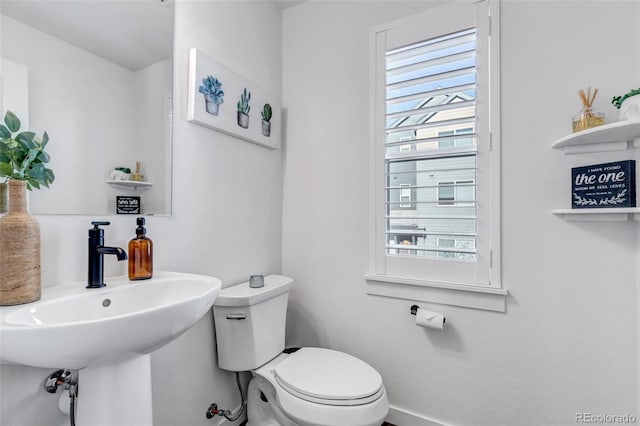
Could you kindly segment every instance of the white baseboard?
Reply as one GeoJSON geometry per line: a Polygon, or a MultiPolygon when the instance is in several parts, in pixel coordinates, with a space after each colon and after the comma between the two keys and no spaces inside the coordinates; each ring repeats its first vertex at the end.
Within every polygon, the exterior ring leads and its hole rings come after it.
{"type": "MultiPolygon", "coordinates": [[[[453,426],[437,420],[429,418],[419,414],[397,407],[390,405],[388,415],[386,421],[397,426],[453,426]]],[[[235,422],[231,422],[223,417],[219,417],[211,426],[234,426],[239,424],[246,419],[246,414],[235,422]]],[[[233,411],[235,413],[239,406],[233,411]]]]}
{"type": "Polygon", "coordinates": [[[386,421],[397,426],[452,426],[437,420],[432,419],[416,413],[390,405],[389,409],[389,413],[386,419],[386,421]]]}

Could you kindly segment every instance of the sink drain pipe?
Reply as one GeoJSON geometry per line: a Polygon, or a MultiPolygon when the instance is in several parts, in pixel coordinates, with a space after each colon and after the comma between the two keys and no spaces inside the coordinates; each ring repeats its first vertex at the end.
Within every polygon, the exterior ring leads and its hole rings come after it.
{"type": "Polygon", "coordinates": [[[212,403],[208,408],[206,414],[206,418],[210,419],[217,415],[225,417],[229,421],[233,422],[239,419],[241,415],[245,412],[247,405],[247,401],[246,396],[244,393],[240,379],[240,372],[235,372],[236,381],[241,398],[242,403],[240,408],[236,414],[232,416],[232,412],[229,410],[219,409],[217,403],[212,403]]]}
{"type": "MultiPolygon", "coordinates": [[[[70,401],[69,411],[68,413],[70,417],[70,426],[75,426],[75,406],[78,390],[78,380],[74,380],[71,370],[67,369],[60,369],[51,374],[45,379],[44,388],[49,393],[55,394],[60,386],[64,386],[65,390],[67,390],[70,401]]],[[[61,401],[63,395],[61,395],[58,403],[60,411],[67,414],[66,408],[62,406],[61,401]]]]}

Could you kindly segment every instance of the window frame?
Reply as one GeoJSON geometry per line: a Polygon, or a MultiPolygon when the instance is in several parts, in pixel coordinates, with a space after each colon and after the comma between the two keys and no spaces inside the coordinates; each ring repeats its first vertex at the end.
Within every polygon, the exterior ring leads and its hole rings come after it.
{"type": "Polygon", "coordinates": [[[371,121],[373,148],[371,152],[372,175],[371,202],[371,273],[365,275],[368,293],[393,297],[407,298],[409,294],[415,299],[500,311],[506,310],[506,290],[502,288],[500,258],[500,169],[499,16],[500,0],[483,0],[478,2],[460,2],[431,8],[422,13],[374,28],[371,33],[372,58],[371,65],[371,121]],[[476,243],[479,251],[478,262],[457,262],[456,266],[442,267],[438,264],[452,263],[444,260],[405,258],[401,267],[391,266],[384,248],[386,236],[385,218],[385,146],[384,93],[385,81],[384,60],[386,51],[402,45],[407,45],[455,31],[448,23],[451,17],[474,14],[476,27],[479,34],[476,47],[478,52],[476,69],[491,70],[486,79],[478,82],[477,93],[483,108],[476,109],[476,132],[483,138],[477,140],[479,165],[476,186],[482,178],[483,187],[473,187],[479,202],[478,216],[483,227],[478,229],[476,243]],[[478,295],[471,298],[460,291],[478,295]],[[454,269],[468,269],[461,274],[454,269]],[[465,263],[472,268],[460,268],[465,263]],[[424,274],[425,268],[429,269],[429,275],[424,274]],[[390,36],[393,44],[387,45],[390,36]],[[491,102],[486,105],[486,98],[491,102]]]}

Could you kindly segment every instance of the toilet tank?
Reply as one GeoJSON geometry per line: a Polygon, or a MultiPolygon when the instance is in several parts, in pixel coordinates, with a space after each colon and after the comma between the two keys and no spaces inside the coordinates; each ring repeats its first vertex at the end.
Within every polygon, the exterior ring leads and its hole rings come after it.
{"type": "Polygon", "coordinates": [[[284,350],[285,340],[286,313],[289,293],[293,280],[287,277],[276,275],[269,275],[264,278],[264,287],[258,288],[251,288],[247,282],[224,288],[218,294],[213,306],[218,359],[218,364],[221,369],[232,371],[246,371],[255,369],[274,358],[284,350]]]}

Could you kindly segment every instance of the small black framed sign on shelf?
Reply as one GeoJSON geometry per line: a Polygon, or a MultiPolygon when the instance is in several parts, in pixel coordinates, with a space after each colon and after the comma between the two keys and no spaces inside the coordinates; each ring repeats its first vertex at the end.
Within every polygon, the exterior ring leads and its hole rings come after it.
{"type": "Polygon", "coordinates": [[[572,209],[636,207],[636,164],[635,159],[615,162],[572,168],[572,209]]]}
{"type": "Polygon", "coordinates": [[[116,214],[141,214],[141,205],[139,196],[116,196],[116,214]]]}

